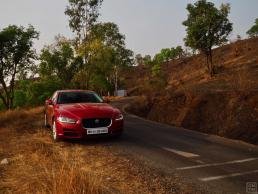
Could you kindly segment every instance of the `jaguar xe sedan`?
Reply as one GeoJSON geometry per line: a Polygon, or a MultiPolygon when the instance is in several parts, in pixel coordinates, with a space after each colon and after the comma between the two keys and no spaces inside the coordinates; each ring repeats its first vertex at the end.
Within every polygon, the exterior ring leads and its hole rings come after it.
{"type": "Polygon", "coordinates": [[[60,91],[56,91],[50,99],[46,100],[45,105],[45,126],[51,127],[53,139],[56,141],[62,139],[79,139],[90,136],[108,135],[117,136],[121,135],[123,131],[123,115],[119,110],[104,102],[102,98],[98,96],[95,92],[91,91],[77,90],[64,90],[60,91]]]}

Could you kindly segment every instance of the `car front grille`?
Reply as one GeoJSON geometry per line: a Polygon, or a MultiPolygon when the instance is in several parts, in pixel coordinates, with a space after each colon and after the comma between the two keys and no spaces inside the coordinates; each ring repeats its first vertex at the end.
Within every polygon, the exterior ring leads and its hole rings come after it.
{"type": "Polygon", "coordinates": [[[82,122],[84,128],[94,128],[109,127],[111,124],[112,120],[109,118],[95,118],[93,119],[83,119],[82,122]]]}

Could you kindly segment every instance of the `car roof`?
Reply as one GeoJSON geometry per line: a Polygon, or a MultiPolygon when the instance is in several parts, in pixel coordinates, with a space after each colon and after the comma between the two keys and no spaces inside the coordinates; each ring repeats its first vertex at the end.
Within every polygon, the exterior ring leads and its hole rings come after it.
{"type": "Polygon", "coordinates": [[[83,92],[96,93],[94,91],[86,90],[59,90],[55,92],[59,93],[63,93],[68,92],[66,93],[71,92],[83,92]]]}

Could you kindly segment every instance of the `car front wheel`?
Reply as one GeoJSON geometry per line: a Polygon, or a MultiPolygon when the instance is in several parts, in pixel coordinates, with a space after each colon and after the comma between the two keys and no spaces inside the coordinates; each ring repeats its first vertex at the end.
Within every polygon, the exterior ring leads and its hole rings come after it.
{"type": "Polygon", "coordinates": [[[57,122],[53,121],[52,130],[52,136],[53,140],[57,142],[58,141],[59,141],[58,135],[57,134],[56,123],[57,122]]]}

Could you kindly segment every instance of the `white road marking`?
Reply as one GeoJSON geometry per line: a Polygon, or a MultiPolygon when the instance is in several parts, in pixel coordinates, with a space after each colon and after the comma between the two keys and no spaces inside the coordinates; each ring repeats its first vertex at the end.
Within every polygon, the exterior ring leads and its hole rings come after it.
{"type": "Polygon", "coordinates": [[[200,164],[204,164],[206,163],[200,160],[196,160],[194,161],[200,164]]]}
{"type": "Polygon", "coordinates": [[[177,168],[177,170],[186,170],[200,168],[209,167],[218,166],[230,164],[236,164],[241,163],[248,162],[256,160],[258,160],[258,158],[249,158],[247,159],[237,160],[226,162],[218,163],[208,164],[198,165],[185,167],[177,168]]]}
{"type": "Polygon", "coordinates": [[[173,153],[184,157],[189,158],[199,157],[199,155],[187,152],[182,151],[169,148],[163,147],[164,150],[168,151],[173,153]]]}
{"type": "Polygon", "coordinates": [[[233,177],[242,176],[251,174],[258,173],[258,170],[253,170],[255,171],[251,171],[240,173],[235,173],[224,175],[211,177],[201,178],[198,180],[205,182],[217,180],[222,179],[233,177]]]}

